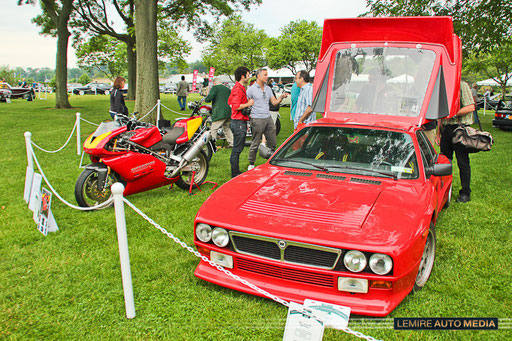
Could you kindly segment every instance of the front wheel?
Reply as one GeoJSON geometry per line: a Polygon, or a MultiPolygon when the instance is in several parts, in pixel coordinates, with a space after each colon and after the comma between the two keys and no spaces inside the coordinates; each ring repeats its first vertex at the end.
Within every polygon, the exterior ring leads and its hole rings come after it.
{"type": "Polygon", "coordinates": [[[434,224],[430,223],[429,231],[422,256],[413,290],[414,291],[418,291],[422,289],[428,280],[431,274],[434,264],[436,249],[436,236],[434,224]]]}
{"type": "Polygon", "coordinates": [[[109,95],[110,93],[110,91],[109,90],[105,90],[104,93],[105,95],[109,95]]]}
{"type": "Polygon", "coordinates": [[[281,129],[281,123],[279,117],[277,117],[275,125],[276,129],[276,136],[278,135],[281,129]]]}
{"type": "Polygon", "coordinates": [[[82,207],[92,207],[105,202],[114,196],[113,195],[110,188],[118,180],[114,173],[107,176],[106,183],[103,189],[98,189],[98,172],[94,169],[85,169],[78,178],[75,187],[75,197],[78,204],[82,207]]]}
{"type": "Polygon", "coordinates": [[[81,90],[77,93],[81,96],[85,95],[85,91],[81,90]]]}
{"type": "Polygon", "coordinates": [[[208,173],[209,165],[208,159],[206,154],[202,149],[187,166],[182,170],[181,175],[176,184],[179,188],[186,190],[190,190],[190,185],[192,178],[192,172],[195,172],[194,177],[194,184],[192,188],[196,188],[196,185],[201,185],[206,179],[208,173]]]}

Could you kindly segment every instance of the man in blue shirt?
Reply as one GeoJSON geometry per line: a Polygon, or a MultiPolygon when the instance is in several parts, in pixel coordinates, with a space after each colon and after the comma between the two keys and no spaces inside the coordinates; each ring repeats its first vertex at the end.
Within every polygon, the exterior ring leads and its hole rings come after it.
{"type": "Polygon", "coordinates": [[[297,129],[298,124],[306,124],[312,122],[316,120],[316,115],[313,111],[312,107],[313,93],[313,87],[310,81],[309,75],[306,71],[302,70],[297,73],[295,79],[297,85],[300,89],[300,94],[297,103],[296,111],[294,119],[294,128],[297,129]]]}
{"type": "Polygon", "coordinates": [[[271,88],[267,85],[268,77],[268,71],[264,69],[259,69],[256,73],[256,82],[247,89],[247,98],[254,100],[250,116],[250,120],[252,135],[252,140],[249,152],[249,165],[248,170],[254,169],[255,165],[257,151],[262,139],[262,135],[264,134],[267,140],[267,146],[272,150],[276,150],[276,133],[275,126],[270,113],[269,106],[269,100],[273,105],[277,105],[281,103],[282,99],[287,97],[287,93],[283,93],[277,100],[273,94],[271,88]]]}

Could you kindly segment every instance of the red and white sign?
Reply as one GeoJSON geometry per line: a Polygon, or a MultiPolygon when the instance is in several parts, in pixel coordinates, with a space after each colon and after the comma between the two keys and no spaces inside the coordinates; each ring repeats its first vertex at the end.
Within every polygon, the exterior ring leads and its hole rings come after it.
{"type": "Polygon", "coordinates": [[[198,74],[198,70],[193,70],[192,88],[192,91],[195,91],[196,90],[197,78],[198,74]]]}
{"type": "Polygon", "coordinates": [[[215,71],[215,68],[214,67],[210,67],[209,76],[209,84],[212,84],[213,79],[215,71]]]}

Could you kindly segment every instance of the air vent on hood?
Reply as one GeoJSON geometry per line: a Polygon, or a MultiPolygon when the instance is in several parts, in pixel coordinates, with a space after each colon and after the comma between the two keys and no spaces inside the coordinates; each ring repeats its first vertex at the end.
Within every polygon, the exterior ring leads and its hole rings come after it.
{"type": "Polygon", "coordinates": [[[305,176],[310,176],[313,174],[309,172],[304,172],[290,171],[286,171],[285,170],[284,175],[288,175],[305,176]]]}
{"type": "Polygon", "coordinates": [[[359,178],[352,178],[351,177],[350,182],[364,183],[369,184],[379,185],[382,183],[379,181],[371,180],[359,178]]]}
{"type": "Polygon", "coordinates": [[[323,178],[339,180],[343,181],[347,178],[344,176],[333,175],[327,174],[317,174],[317,178],[323,178]]]}

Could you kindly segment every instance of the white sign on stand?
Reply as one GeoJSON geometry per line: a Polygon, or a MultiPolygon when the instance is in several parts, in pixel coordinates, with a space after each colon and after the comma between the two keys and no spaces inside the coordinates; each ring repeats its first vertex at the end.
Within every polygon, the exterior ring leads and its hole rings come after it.
{"type": "Polygon", "coordinates": [[[26,176],[24,191],[24,199],[26,203],[30,203],[29,202],[31,191],[33,178],[34,174],[34,169],[28,166],[27,165],[26,176]]]}
{"type": "MultiPolygon", "coordinates": [[[[42,180],[42,176],[38,173],[34,173],[33,176],[32,184],[30,193],[29,204],[29,209],[35,213],[38,208],[38,207],[40,199],[40,191],[42,180]]],[[[37,219],[36,222],[38,222],[37,219]]]]}
{"type": "Polygon", "coordinates": [[[323,337],[324,326],[322,322],[314,318],[301,313],[303,306],[294,302],[290,302],[284,334],[283,341],[321,341],[323,337]]]}
{"type": "Polygon", "coordinates": [[[304,302],[304,307],[312,311],[314,315],[319,317],[324,322],[326,327],[342,330],[348,327],[349,319],[351,311],[349,307],[341,306],[323,302],[306,299],[304,302]]]}
{"type": "Polygon", "coordinates": [[[38,224],[37,228],[45,237],[48,233],[49,222],[51,202],[52,193],[45,188],[43,188],[41,194],[41,199],[39,204],[38,217],[38,224]]]}

